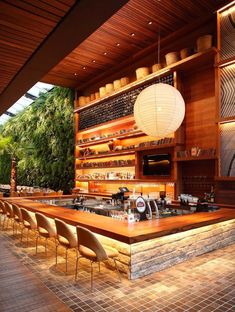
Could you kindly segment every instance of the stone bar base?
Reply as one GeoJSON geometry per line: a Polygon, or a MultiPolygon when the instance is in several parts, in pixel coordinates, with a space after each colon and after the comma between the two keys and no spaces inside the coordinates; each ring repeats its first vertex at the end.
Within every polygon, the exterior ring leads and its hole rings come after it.
{"type": "Polygon", "coordinates": [[[182,232],[157,238],[130,245],[102,236],[98,236],[104,244],[112,246],[119,250],[120,255],[119,260],[119,267],[121,271],[126,273],[129,279],[135,279],[164,269],[185,261],[196,256],[224,247],[235,242],[235,220],[230,220],[228,221],[220,222],[212,225],[204,226],[200,228],[189,230],[182,232]]]}

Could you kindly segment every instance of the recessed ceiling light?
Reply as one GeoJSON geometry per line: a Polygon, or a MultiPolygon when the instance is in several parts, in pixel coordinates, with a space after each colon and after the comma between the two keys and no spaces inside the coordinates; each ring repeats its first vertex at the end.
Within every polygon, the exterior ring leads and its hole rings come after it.
{"type": "Polygon", "coordinates": [[[77,76],[77,73],[75,71],[74,76],[77,76]]]}
{"type": "Polygon", "coordinates": [[[152,25],[152,23],[154,22],[150,21],[149,20],[148,25],[152,25]]]}
{"type": "Polygon", "coordinates": [[[97,61],[93,60],[91,61],[94,63],[97,61]]]}
{"type": "Polygon", "coordinates": [[[135,35],[135,33],[131,33],[131,36],[134,37],[135,35]]]}
{"type": "Polygon", "coordinates": [[[105,55],[107,55],[107,52],[102,53],[105,55]]]}
{"type": "Polygon", "coordinates": [[[81,68],[84,70],[87,68],[84,66],[81,68]]]}
{"type": "Polygon", "coordinates": [[[116,43],[116,46],[120,46],[120,43],[116,43]]]}

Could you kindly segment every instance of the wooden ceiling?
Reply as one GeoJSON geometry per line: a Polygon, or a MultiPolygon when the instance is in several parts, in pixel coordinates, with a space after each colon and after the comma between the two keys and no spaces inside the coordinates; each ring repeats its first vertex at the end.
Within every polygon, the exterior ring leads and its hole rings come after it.
{"type": "Polygon", "coordinates": [[[76,0],[45,0],[41,1],[35,0],[1,0],[0,3],[0,79],[0,93],[1,93],[31,56],[34,52],[42,43],[45,39],[52,31],[74,4],[76,0]]]}
{"type": "Polygon", "coordinates": [[[213,14],[217,8],[231,1],[221,0],[122,0],[115,1],[103,0],[0,0],[0,113],[2,113],[38,81],[42,81],[61,86],[83,88],[105,72],[123,63],[131,57],[157,41],[159,27],[161,32],[161,39],[165,38],[176,31],[183,28],[206,15],[213,14]]]}
{"type": "MultiPolygon", "coordinates": [[[[81,89],[87,86],[94,77],[98,77],[111,68],[116,66],[140,51],[157,42],[158,34],[160,28],[161,40],[174,32],[207,15],[213,14],[217,8],[221,7],[225,1],[219,0],[200,0],[196,1],[192,0],[131,0],[118,11],[88,38],[83,42],[57,65],[49,73],[43,77],[43,81],[59,85],[81,89]]],[[[93,22],[88,20],[88,23],[93,22]]]]}
{"type": "Polygon", "coordinates": [[[0,0],[0,38],[1,42],[0,49],[0,114],[4,112],[37,82],[41,80],[50,70],[87,38],[129,0],[122,0],[115,1],[105,0],[4,0],[0,0]],[[93,22],[88,23],[89,20],[93,22]]]}

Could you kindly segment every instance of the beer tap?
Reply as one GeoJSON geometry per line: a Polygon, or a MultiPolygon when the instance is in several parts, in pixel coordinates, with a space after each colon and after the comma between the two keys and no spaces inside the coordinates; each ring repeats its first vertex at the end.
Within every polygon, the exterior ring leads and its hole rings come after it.
{"type": "Polygon", "coordinates": [[[146,202],[149,216],[149,219],[152,219],[152,211],[151,207],[150,200],[148,197],[146,202]]]}
{"type": "Polygon", "coordinates": [[[156,200],[153,200],[153,202],[156,214],[156,219],[159,219],[160,217],[159,210],[156,200]]]}

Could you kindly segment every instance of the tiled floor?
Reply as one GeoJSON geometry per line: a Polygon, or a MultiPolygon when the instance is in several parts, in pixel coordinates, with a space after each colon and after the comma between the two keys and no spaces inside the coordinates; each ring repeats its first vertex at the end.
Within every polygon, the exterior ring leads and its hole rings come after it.
{"type": "Polygon", "coordinates": [[[64,273],[65,268],[62,248],[60,249],[59,266],[55,269],[54,244],[50,244],[48,257],[46,258],[43,247],[39,247],[39,254],[35,256],[35,240],[31,240],[28,247],[24,244],[20,244],[19,236],[13,238],[10,230],[0,232],[0,238],[4,243],[19,259],[23,263],[37,276],[42,280],[44,284],[58,296],[72,311],[121,312],[145,312],[149,311],[153,312],[158,311],[164,312],[175,311],[209,312],[214,311],[222,312],[229,311],[235,311],[235,244],[220,250],[215,251],[199,257],[165,270],[137,280],[130,281],[123,277],[121,283],[118,281],[116,273],[102,266],[101,273],[96,272],[94,282],[94,289],[92,294],[90,291],[90,282],[89,263],[85,260],[81,262],[78,282],[74,282],[75,253],[70,252],[69,263],[69,273],[66,277],[64,273]]]}

